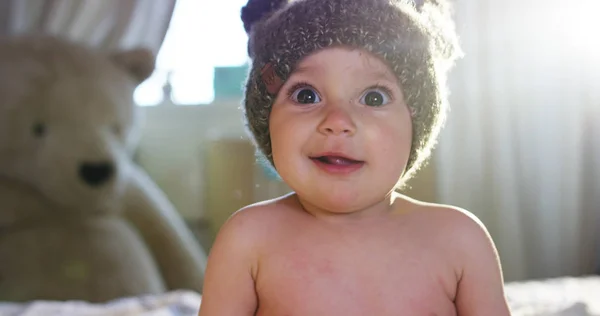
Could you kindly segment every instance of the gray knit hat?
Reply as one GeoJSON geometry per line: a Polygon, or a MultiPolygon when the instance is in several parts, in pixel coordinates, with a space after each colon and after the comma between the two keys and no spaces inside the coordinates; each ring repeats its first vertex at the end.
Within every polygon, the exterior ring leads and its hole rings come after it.
{"type": "Polygon", "coordinates": [[[405,101],[412,113],[413,133],[412,145],[407,167],[402,179],[407,180],[429,156],[445,118],[447,100],[445,85],[446,75],[460,52],[448,4],[441,0],[292,0],[250,0],[241,11],[241,18],[249,36],[248,53],[252,61],[245,88],[244,109],[248,129],[258,150],[273,165],[269,128],[269,118],[272,105],[280,88],[302,58],[321,49],[332,46],[344,46],[364,49],[380,57],[390,68],[398,78],[405,96],[405,101]]]}

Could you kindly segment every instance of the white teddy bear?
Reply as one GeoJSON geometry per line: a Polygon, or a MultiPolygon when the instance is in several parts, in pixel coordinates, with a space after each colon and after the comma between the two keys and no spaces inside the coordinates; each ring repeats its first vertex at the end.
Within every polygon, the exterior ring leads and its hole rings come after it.
{"type": "Polygon", "coordinates": [[[163,292],[176,289],[189,289],[201,292],[206,258],[204,252],[164,194],[141,169],[133,163],[131,156],[136,144],[138,110],[133,101],[133,90],[154,71],[154,58],[149,51],[142,49],[106,54],[69,42],[50,37],[22,37],[0,39],[0,301],[28,301],[38,299],[104,301],[121,297],[163,292]]]}

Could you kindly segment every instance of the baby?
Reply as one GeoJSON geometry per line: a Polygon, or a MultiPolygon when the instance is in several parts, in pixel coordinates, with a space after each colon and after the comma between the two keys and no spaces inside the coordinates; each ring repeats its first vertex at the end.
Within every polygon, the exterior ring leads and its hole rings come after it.
{"type": "Polygon", "coordinates": [[[503,291],[503,278],[496,249],[484,226],[475,216],[460,208],[417,201],[396,192],[429,156],[445,117],[446,105],[445,76],[460,53],[447,5],[441,1],[404,2],[389,0],[252,0],[242,9],[242,18],[249,36],[249,54],[252,60],[244,101],[248,126],[255,144],[294,193],[246,207],[236,212],[221,229],[210,252],[199,316],[242,316],[246,315],[279,316],[354,316],[419,315],[502,316],[511,315],[503,291]]]}

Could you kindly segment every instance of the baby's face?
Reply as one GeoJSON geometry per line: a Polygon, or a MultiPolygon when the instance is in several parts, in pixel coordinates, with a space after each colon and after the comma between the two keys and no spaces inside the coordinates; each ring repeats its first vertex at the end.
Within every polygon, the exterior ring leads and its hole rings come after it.
{"type": "Polygon", "coordinates": [[[382,61],[366,52],[332,47],[304,58],[282,87],[273,106],[270,118],[271,142],[274,164],[281,177],[304,201],[331,212],[351,212],[363,209],[380,202],[394,188],[403,172],[409,157],[412,136],[411,117],[400,86],[392,72],[382,61]]]}

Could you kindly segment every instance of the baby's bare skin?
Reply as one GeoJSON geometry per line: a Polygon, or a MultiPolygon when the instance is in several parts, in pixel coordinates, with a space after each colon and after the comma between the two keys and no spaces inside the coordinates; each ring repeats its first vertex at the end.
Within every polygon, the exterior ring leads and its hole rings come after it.
{"type": "Polygon", "coordinates": [[[440,230],[434,219],[443,215],[431,210],[429,215],[408,203],[399,203],[409,209],[402,210],[399,205],[397,213],[365,223],[327,223],[299,210],[297,204],[292,196],[281,202],[281,206],[271,211],[282,213],[273,219],[273,240],[266,240],[264,255],[259,258],[256,285],[259,304],[258,315],[398,315],[399,311],[411,315],[432,315],[447,316],[456,315],[453,302],[456,294],[455,285],[459,277],[456,260],[447,250],[449,242],[436,234],[431,234],[431,229],[440,230]],[[427,216],[432,218],[428,228],[416,223],[427,221],[427,216]]]}
{"type": "MultiPolygon", "coordinates": [[[[496,255],[479,223],[466,212],[450,207],[420,203],[397,194],[389,213],[374,216],[344,215],[328,218],[316,217],[303,210],[294,194],[283,198],[249,207],[235,214],[224,229],[221,238],[216,242],[212,257],[219,266],[209,264],[206,285],[211,297],[205,297],[200,315],[208,315],[217,304],[234,304],[231,315],[287,316],[320,315],[400,315],[448,316],[457,315],[457,309],[473,302],[461,302],[461,294],[472,300],[483,299],[479,304],[488,304],[490,310],[498,313],[486,315],[509,315],[501,288],[496,286],[501,279],[500,272],[486,268],[495,266],[496,255]],[[473,278],[463,278],[466,267],[473,278]],[[471,296],[474,290],[481,292],[481,296],[471,296]]],[[[461,315],[476,315],[464,307],[461,315]]],[[[223,313],[222,305],[217,308],[223,313]]]]}
{"type": "Polygon", "coordinates": [[[392,192],[405,172],[412,141],[411,113],[405,103],[401,85],[384,63],[367,52],[337,47],[324,50],[305,57],[284,84],[273,105],[269,119],[269,127],[273,161],[278,174],[295,193],[281,198],[249,206],[238,212],[221,228],[209,255],[200,316],[338,316],[383,316],[390,315],[433,316],[510,316],[503,291],[501,269],[494,245],[483,225],[472,215],[455,207],[422,203],[392,192]]]}

